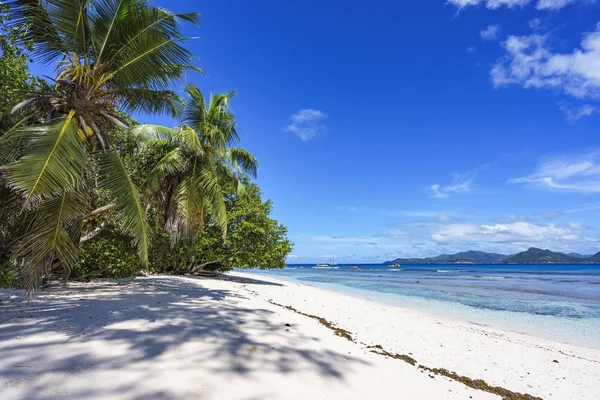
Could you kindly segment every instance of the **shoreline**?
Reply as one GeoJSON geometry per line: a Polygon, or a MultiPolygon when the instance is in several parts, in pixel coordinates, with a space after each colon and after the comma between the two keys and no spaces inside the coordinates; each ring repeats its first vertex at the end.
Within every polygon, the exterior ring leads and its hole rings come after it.
{"type": "Polygon", "coordinates": [[[149,277],[121,283],[99,282],[52,287],[40,293],[30,305],[24,305],[18,291],[0,290],[0,391],[3,399],[102,398],[170,398],[237,399],[323,398],[500,399],[497,395],[474,389],[435,371],[455,371],[457,376],[483,380],[489,385],[546,399],[597,399],[596,385],[600,376],[600,352],[480,326],[452,323],[414,312],[295,283],[249,273],[233,272],[224,279],[180,277],[149,277]]]}
{"type": "MultiPolygon", "coordinates": [[[[575,346],[589,348],[593,350],[600,350],[600,336],[596,335],[600,327],[600,318],[571,318],[557,314],[541,314],[502,307],[494,308],[495,304],[488,304],[492,307],[479,307],[460,301],[460,298],[447,300],[432,298],[423,295],[407,294],[397,290],[378,290],[374,288],[367,288],[345,283],[347,279],[339,281],[327,279],[319,280],[317,275],[289,274],[280,274],[276,271],[257,271],[248,272],[237,270],[235,272],[248,273],[268,279],[274,279],[286,282],[297,283],[347,296],[365,299],[390,307],[398,307],[435,318],[440,318],[451,322],[466,323],[493,328],[575,346]]],[[[540,293],[493,287],[495,291],[507,290],[506,294],[507,298],[511,298],[513,292],[540,293]]],[[[393,282],[402,285],[410,294],[411,288],[410,277],[407,282],[393,282]]],[[[559,302],[560,298],[551,301],[559,302]]],[[[364,282],[371,282],[365,278],[364,282]]],[[[350,274],[343,277],[348,278],[350,274]]]]}
{"type": "MultiPolygon", "coordinates": [[[[348,287],[336,284],[315,282],[304,282],[293,279],[289,279],[267,275],[260,272],[247,272],[235,271],[233,273],[245,278],[258,277],[281,284],[295,284],[308,287],[338,295],[345,296],[349,298],[362,300],[373,303],[382,307],[389,307],[399,309],[406,313],[412,313],[416,316],[420,316],[443,321],[449,323],[470,326],[476,326],[517,335],[521,335],[527,338],[561,344],[562,345],[585,349],[600,353],[600,348],[589,345],[568,341],[546,336],[534,330],[530,332],[520,331],[510,326],[490,323],[483,323],[475,321],[473,318],[469,319],[452,315],[444,315],[443,311],[438,310],[426,309],[422,306],[416,308],[412,303],[410,306],[400,305],[398,301],[388,297],[389,293],[373,291],[361,288],[348,287]]],[[[445,303],[440,300],[424,299],[419,299],[426,303],[445,303]]],[[[471,307],[461,304],[460,306],[466,309],[471,307]]],[[[404,297],[412,297],[410,296],[398,295],[404,297]]],[[[501,311],[503,312],[510,313],[510,311],[501,311]]]]}
{"type": "MultiPolygon", "coordinates": [[[[303,312],[312,313],[332,321],[339,321],[338,326],[348,331],[356,333],[359,339],[365,338],[382,345],[386,351],[396,354],[408,354],[422,364],[448,369],[471,378],[480,378],[492,385],[502,386],[514,391],[531,394],[547,399],[596,399],[600,393],[593,382],[600,382],[600,349],[567,343],[525,333],[516,332],[497,327],[440,316],[433,312],[426,312],[370,299],[360,298],[324,287],[314,286],[290,280],[254,273],[236,272],[239,277],[260,277],[266,280],[288,285],[295,289],[289,293],[302,293],[304,297],[329,299],[325,304],[310,303],[292,294],[287,304],[293,307],[299,306],[303,312]],[[404,323],[387,322],[387,327],[379,321],[389,320],[395,318],[404,323]],[[410,325],[410,331],[406,332],[406,325],[410,325]],[[587,386],[587,390],[580,390],[582,386],[587,386]],[[425,337],[418,334],[424,331],[425,337]]],[[[271,290],[269,295],[277,295],[276,291],[271,290]]]]}

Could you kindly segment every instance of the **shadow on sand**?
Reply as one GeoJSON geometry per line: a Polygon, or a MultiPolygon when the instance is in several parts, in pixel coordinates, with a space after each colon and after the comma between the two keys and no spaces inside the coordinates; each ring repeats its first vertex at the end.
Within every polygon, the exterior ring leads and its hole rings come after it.
{"type": "MultiPolygon", "coordinates": [[[[244,297],[227,290],[212,290],[202,287],[202,279],[194,280],[175,278],[147,278],[119,285],[108,283],[72,288],[50,287],[28,305],[20,298],[0,304],[0,392],[18,389],[21,396],[12,398],[43,399],[59,398],[77,399],[101,396],[109,398],[127,393],[126,398],[176,398],[167,387],[151,391],[143,381],[153,377],[144,375],[145,365],[154,365],[166,359],[188,365],[201,377],[250,375],[255,369],[282,374],[309,369],[323,377],[342,380],[344,370],[363,361],[333,351],[317,352],[310,350],[306,345],[319,339],[296,332],[287,332],[274,316],[275,312],[267,309],[243,307],[244,297]],[[118,385],[107,382],[103,385],[93,382],[88,386],[59,393],[50,391],[52,378],[74,373],[114,373],[115,369],[140,371],[138,381],[129,379],[127,384],[118,385]],[[104,353],[90,350],[92,341],[104,342],[100,348],[121,349],[104,353]],[[286,336],[275,345],[271,342],[277,334],[286,336]],[[51,335],[38,336],[39,340],[25,340],[42,333],[51,335]]],[[[202,392],[192,398],[202,398],[202,392]]]]}
{"type": "Polygon", "coordinates": [[[216,275],[198,276],[189,276],[189,278],[201,280],[208,279],[216,280],[227,281],[245,284],[261,285],[278,286],[284,286],[283,284],[252,278],[247,277],[235,276],[223,274],[214,274],[216,275]]]}

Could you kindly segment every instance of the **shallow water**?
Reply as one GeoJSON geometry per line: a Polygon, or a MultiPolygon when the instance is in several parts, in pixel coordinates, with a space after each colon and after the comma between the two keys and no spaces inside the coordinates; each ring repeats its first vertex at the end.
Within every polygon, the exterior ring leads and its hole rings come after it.
{"type": "Polygon", "coordinates": [[[267,271],[252,271],[256,273],[291,280],[389,304],[410,308],[449,318],[478,323],[566,342],[600,349],[600,265],[424,265],[404,266],[400,269],[391,269],[381,265],[359,265],[359,269],[350,269],[350,265],[341,265],[327,269],[317,269],[312,265],[291,265],[284,269],[267,271]]]}

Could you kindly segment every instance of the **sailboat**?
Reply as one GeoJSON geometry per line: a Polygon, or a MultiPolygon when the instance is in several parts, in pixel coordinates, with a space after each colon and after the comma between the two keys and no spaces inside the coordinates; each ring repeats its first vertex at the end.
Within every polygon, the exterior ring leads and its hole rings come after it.
{"type": "Polygon", "coordinates": [[[330,259],[330,263],[318,264],[317,264],[315,268],[330,268],[330,266],[334,266],[337,265],[336,258],[335,256],[331,256],[330,259]]]}

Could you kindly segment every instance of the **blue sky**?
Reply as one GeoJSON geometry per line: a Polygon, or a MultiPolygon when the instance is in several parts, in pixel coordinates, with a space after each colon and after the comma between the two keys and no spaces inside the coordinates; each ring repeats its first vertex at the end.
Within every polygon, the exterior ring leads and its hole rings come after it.
{"type": "MultiPolygon", "coordinates": [[[[274,200],[274,217],[287,226],[295,247],[289,262],[320,262],[334,254],[343,263],[378,262],[401,256],[426,256],[471,249],[515,253],[531,246],[587,253],[600,252],[600,149],[599,142],[600,102],[600,2],[587,0],[311,1],[236,1],[202,2],[184,0],[155,2],[175,12],[201,12],[201,26],[185,26],[186,34],[200,37],[188,44],[207,76],[191,74],[186,78],[207,93],[237,90],[233,105],[242,134],[242,145],[252,151],[261,162],[258,181],[266,197],[274,200]]],[[[169,118],[140,116],[142,122],[174,124],[169,118]]]]}

